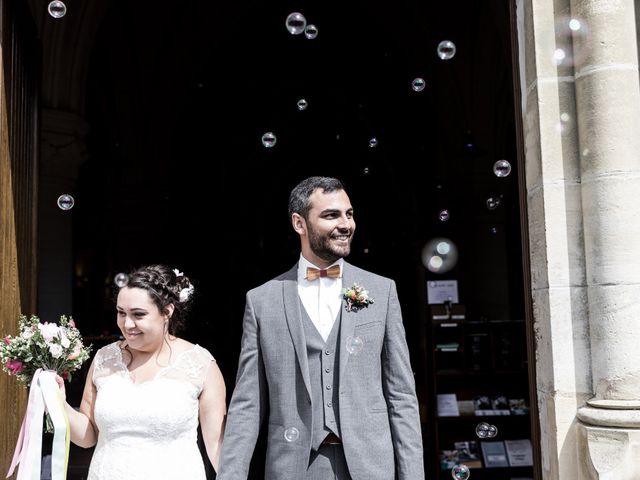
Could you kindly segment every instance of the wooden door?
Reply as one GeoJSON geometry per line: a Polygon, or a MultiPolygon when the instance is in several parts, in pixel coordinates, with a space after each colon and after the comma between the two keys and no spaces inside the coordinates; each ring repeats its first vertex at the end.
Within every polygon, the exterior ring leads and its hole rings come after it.
{"type": "MultiPolygon", "coordinates": [[[[36,234],[38,118],[38,84],[36,72],[38,57],[37,39],[34,26],[26,2],[11,0],[0,0],[0,280],[0,335],[15,334],[17,330],[17,320],[20,313],[36,313],[36,234]]],[[[0,432],[0,475],[4,476],[10,463],[25,406],[26,390],[5,373],[0,373],[0,413],[3,417],[0,432]]]]}

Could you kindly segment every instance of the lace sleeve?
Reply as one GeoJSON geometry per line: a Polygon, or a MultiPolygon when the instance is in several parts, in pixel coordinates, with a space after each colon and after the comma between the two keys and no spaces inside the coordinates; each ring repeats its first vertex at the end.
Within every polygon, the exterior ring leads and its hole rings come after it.
{"type": "Polygon", "coordinates": [[[126,373],[126,368],[122,361],[122,355],[120,349],[119,342],[114,342],[98,350],[95,356],[94,363],[93,377],[92,379],[94,383],[101,378],[117,373],[126,373]]]}
{"type": "Polygon", "coordinates": [[[192,384],[198,389],[199,394],[202,390],[207,373],[210,366],[215,360],[208,350],[198,345],[194,345],[194,347],[181,353],[173,367],[165,371],[163,376],[179,380],[186,381],[192,384]]]}

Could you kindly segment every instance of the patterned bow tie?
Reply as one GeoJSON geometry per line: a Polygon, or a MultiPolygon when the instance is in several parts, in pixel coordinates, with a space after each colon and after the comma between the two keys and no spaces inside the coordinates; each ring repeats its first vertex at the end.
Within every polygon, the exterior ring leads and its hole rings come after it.
{"type": "Polygon", "coordinates": [[[340,278],[341,276],[340,266],[337,264],[332,266],[327,269],[318,269],[311,267],[307,267],[306,278],[309,281],[313,281],[321,277],[340,278]]]}

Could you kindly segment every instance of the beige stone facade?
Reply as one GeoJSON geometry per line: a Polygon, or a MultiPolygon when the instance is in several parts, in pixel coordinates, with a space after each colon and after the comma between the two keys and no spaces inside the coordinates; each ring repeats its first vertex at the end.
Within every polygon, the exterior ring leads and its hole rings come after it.
{"type": "Polygon", "coordinates": [[[640,312],[640,227],[640,97],[635,10],[632,0],[542,1],[518,1],[517,22],[525,149],[526,179],[536,346],[537,393],[540,416],[543,479],[640,479],[640,332],[636,327],[640,312]]]}

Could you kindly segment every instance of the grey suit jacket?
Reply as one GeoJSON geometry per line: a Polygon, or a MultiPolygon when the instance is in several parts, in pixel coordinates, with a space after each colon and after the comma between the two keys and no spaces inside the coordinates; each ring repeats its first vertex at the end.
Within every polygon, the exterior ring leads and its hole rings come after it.
{"type": "MultiPolygon", "coordinates": [[[[375,302],[366,308],[349,312],[343,309],[340,329],[339,370],[339,416],[344,452],[352,480],[423,480],[424,476],[421,429],[414,382],[395,284],[392,280],[364,271],[345,262],[343,270],[343,287],[349,287],[355,282],[365,287],[375,302]],[[358,337],[363,341],[362,349],[355,354],[349,354],[344,343],[350,337],[358,337]]],[[[268,414],[268,440],[265,476],[266,480],[303,480],[308,466],[311,447],[312,420],[311,391],[307,357],[297,286],[297,267],[247,293],[241,350],[236,384],[229,407],[217,480],[246,480],[255,445],[263,419],[268,414]]]]}

